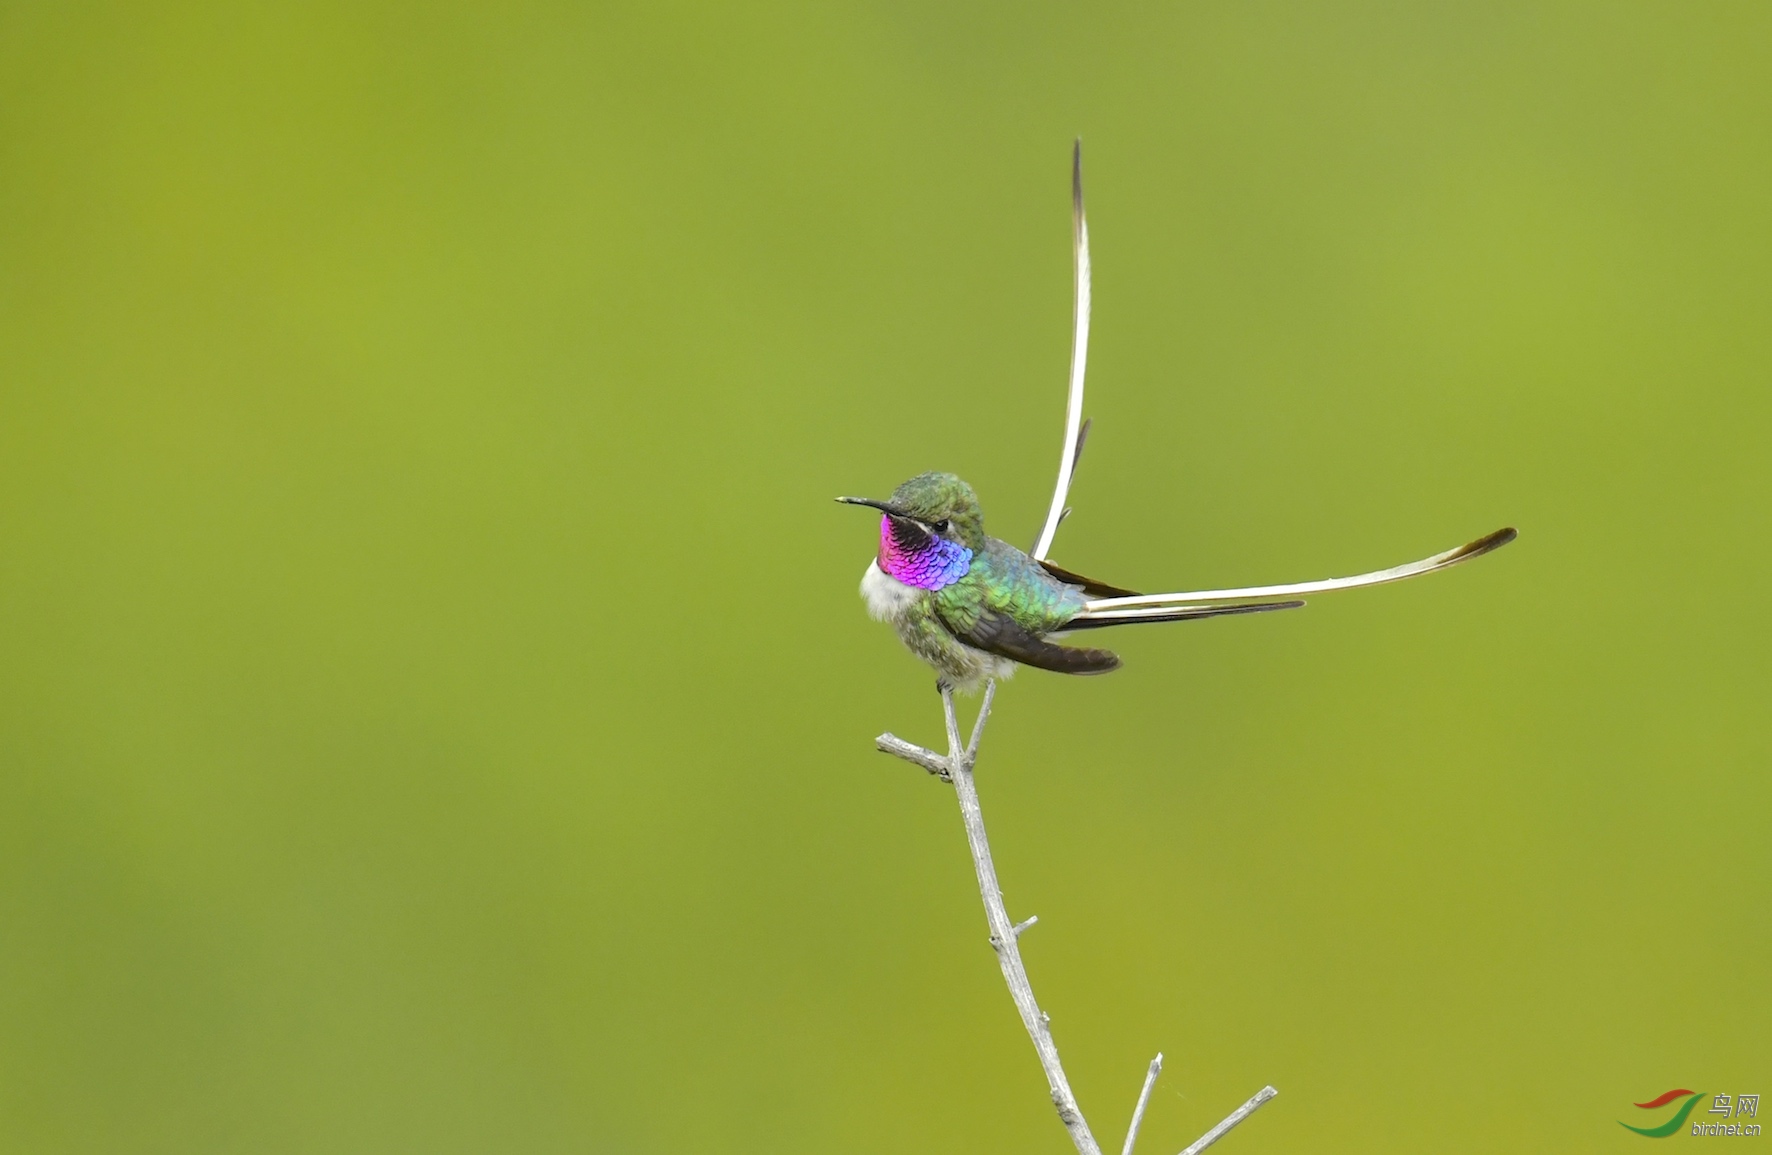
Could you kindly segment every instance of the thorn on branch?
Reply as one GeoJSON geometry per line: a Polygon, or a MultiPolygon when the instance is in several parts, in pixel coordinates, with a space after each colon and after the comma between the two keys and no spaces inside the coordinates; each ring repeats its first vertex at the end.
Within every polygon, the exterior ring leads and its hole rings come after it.
{"type": "Polygon", "coordinates": [[[1030,917],[1023,921],[1016,924],[1011,928],[1015,936],[1019,939],[1023,932],[1036,924],[1039,920],[1037,915],[1030,917]]]}

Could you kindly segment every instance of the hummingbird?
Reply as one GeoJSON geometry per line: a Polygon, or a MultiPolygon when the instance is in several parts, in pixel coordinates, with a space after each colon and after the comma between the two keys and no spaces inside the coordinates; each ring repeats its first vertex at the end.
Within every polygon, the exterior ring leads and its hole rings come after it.
{"type": "Polygon", "coordinates": [[[886,499],[839,497],[837,501],[880,511],[878,551],[863,575],[860,592],[872,617],[890,623],[909,650],[937,671],[939,688],[971,692],[985,681],[1007,678],[1021,665],[1072,675],[1104,674],[1120,667],[1120,657],[1106,649],[1062,644],[1059,640],[1072,633],[1113,626],[1181,621],[1300,608],[1306,603],[1298,595],[1386,583],[1437,571],[1495,550],[1518,536],[1511,526],[1423,560],[1351,577],[1236,589],[1144,594],[1078,574],[986,534],[980,503],[971,485],[950,472],[926,472],[904,482],[886,499]]]}
{"type": "Polygon", "coordinates": [[[1235,589],[1143,594],[1075,573],[1046,560],[1056,531],[1070,511],[1065,500],[1091,426],[1082,415],[1091,308],[1091,258],[1083,197],[1081,142],[1077,141],[1072,156],[1072,208],[1075,287],[1070,381],[1065,429],[1054,496],[1040,535],[1028,553],[985,533],[981,507],[973,488],[953,473],[925,472],[902,483],[888,499],[838,497],[838,501],[880,511],[878,550],[862,578],[861,593],[872,616],[891,623],[908,649],[936,669],[945,700],[953,689],[974,690],[983,682],[1009,677],[1021,664],[1072,675],[1102,674],[1120,667],[1120,658],[1107,649],[1061,644],[1068,634],[1112,626],[1192,620],[1300,608],[1302,595],[1387,583],[1434,572],[1495,550],[1518,536],[1511,526],[1423,560],[1350,577],[1235,589]]]}

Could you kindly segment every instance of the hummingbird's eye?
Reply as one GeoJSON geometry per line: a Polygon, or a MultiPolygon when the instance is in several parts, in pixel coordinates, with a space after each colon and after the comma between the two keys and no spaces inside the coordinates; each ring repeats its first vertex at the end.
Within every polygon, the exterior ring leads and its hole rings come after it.
{"type": "Polygon", "coordinates": [[[931,524],[931,528],[938,534],[945,534],[949,528],[949,522],[946,518],[931,524]]]}

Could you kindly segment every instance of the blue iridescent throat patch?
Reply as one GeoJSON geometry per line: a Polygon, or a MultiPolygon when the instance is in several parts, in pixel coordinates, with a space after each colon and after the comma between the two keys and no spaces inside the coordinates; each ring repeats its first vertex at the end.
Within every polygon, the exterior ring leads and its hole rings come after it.
{"type": "Polygon", "coordinates": [[[932,591],[944,588],[960,580],[969,570],[973,551],[963,545],[937,536],[917,534],[921,541],[904,541],[894,530],[891,517],[881,517],[880,569],[891,577],[913,587],[932,591]]]}

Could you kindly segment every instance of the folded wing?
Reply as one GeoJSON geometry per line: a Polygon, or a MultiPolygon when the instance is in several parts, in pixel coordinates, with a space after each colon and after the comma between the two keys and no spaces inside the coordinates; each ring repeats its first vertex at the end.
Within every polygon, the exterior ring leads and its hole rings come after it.
{"type": "Polygon", "coordinates": [[[946,623],[957,638],[969,645],[1027,665],[1060,673],[1080,675],[1105,673],[1119,667],[1120,659],[1109,650],[1069,647],[1056,644],[1033,632],[999,610],[986,609],[968,629],[955,629],[952,622],[946,623]]]}

